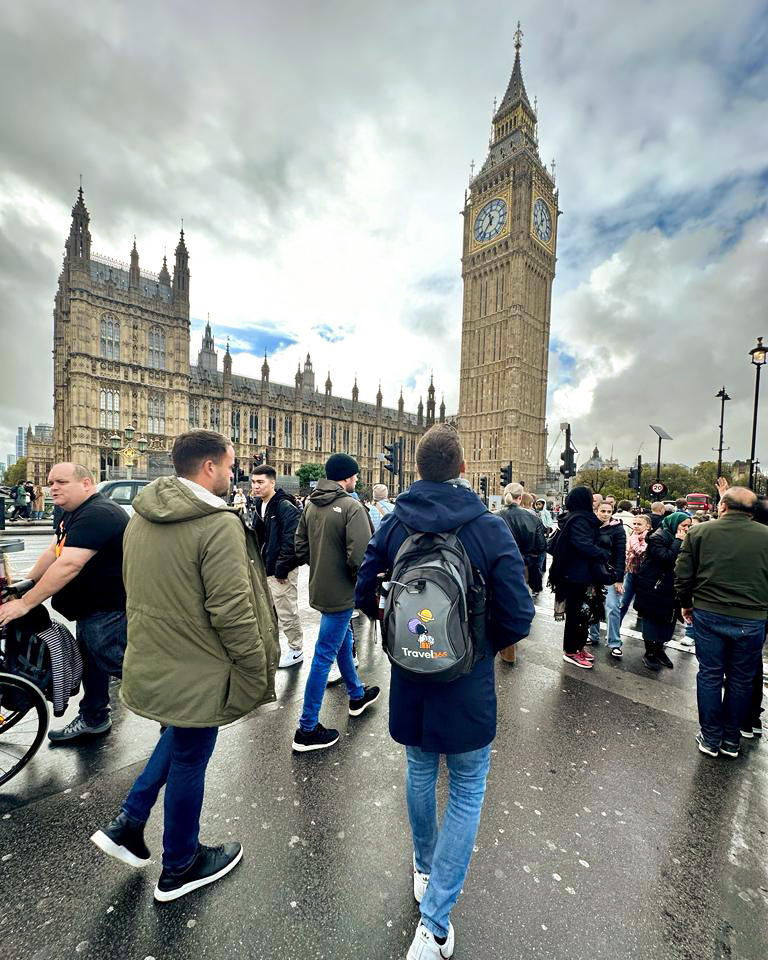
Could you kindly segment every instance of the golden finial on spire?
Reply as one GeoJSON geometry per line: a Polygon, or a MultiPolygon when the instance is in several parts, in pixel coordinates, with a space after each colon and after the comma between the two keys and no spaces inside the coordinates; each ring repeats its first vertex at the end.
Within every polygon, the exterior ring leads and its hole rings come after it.
{"type": "Polygon", "coordinates": [[[514,37],[515,37],[514,46],[518,53],[522,45],[522,38],[524,35],[521,29],[521,24],[518,19],[517,28],[514,37]]]}

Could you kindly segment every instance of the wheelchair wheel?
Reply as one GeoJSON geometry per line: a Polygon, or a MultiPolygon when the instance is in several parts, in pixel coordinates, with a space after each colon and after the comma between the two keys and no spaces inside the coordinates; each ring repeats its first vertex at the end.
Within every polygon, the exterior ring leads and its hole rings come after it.
{"type": "Polygon", "coordinates": [[[8,674],[0,674],[0,785],[6,783],[24,767],[39,749],[47,732],[49,720],[48,707],[44,695],[36,686],[25,679],[8,674]]]}

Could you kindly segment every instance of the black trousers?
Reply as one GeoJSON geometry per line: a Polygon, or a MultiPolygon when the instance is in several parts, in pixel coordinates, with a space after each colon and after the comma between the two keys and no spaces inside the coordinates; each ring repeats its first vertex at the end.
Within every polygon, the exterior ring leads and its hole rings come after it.
{"type": "Polygon", "coordinates": [[[581,584],[569,583],[565,588],[565,622],[563,638],[563,649],[565,653],[573,653],[581,649],[585,646],[588,635],[588,622],[582,610],[589,584],[581,584]]]}

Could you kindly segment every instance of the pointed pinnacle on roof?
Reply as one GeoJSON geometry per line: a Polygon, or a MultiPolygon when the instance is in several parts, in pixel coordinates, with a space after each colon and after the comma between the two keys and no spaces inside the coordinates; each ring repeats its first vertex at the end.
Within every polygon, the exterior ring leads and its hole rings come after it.
{"type": "Polygon", "coordinates": [[[521,101],[533,113],[531,105],[523,82],[520,58],[520,51],[523,35],[518,21],[518,28],[515,34],[515,59],[512,74],[506,92],[497,112],[496,117],[505,112],[521,101]]]}

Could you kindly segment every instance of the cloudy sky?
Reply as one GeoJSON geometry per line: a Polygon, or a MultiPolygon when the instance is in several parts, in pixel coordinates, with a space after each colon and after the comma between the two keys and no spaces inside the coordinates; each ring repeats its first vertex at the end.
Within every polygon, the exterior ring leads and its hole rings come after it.
{"type": "MultiPolygon", "coordinates": [[[[541,158],[555,159],[562,211],[553,302],[548,419],[556,463],[560,421],[571,420],[577,448],[586,455],[594,444],[628,462],[638,451],[655,460],[655,442],[647,424],[660,424],[676,439],[665,446],[665,459],[691,463],[714,457],[719,409],[714,393],[727,386],[726,458],[749,455],[754,376],[748,355],[757,335],[768,336],[768,8],[764,0],[626,0],[491,2],[487,0],[243,0],[100,3],[25,0],[0,11],[0,325],[0,456],[12,451],[17,425],[52,420],[51,313],[73,201],[82,174],[95,251],[127,261],[135,233],[142,267],[156,271],[175,246],[182,217],[190,253],[193,350],[209,313],[219,345],[231,337],[235,372],[256,376],[267,348],[273,379],[291,383],[299,358],[310,352],[321,383],[330,369],[335,392],[349,397],[356,372],[362,399],[373,400],[380,378],[386,404],[394,405],[402,383],[407,408],[414,410],[432,372],[449,411],[457,409],[461,304],[461,210],[471,162],[486,155],[493,99],[503,95],[512,67],[514,26],[523,21],[523,72],[529,95],[538,97],[541,158]]],[[[758,457],[768,465],[768,397],[765,392],[758,457]]]]}

